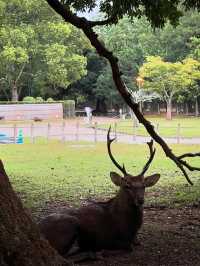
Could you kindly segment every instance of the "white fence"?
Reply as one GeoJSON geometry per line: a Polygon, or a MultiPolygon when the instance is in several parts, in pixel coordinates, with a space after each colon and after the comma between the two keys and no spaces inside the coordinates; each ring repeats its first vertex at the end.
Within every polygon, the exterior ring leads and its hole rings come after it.
{"type": "MultiPolygon", "coordinates": [[[[101,128],[102,126],[96,122],[92,126],[87,126],[82,123],[78,121],[74,122],[68,122],[64,120],[63,122],[57,122],[45,123],[35,122],[28,124],[0,124],[0,143],[18,143],[19,132],[21,132],[24,138],[30,139],[31,143],[35,143],[40,136],[48,141],[51,139],[57,139],[63,142],[70,141],[89,141],[91,142],[106,141],[107,129],[101,128]]],[[[114,123],[112,127],[112,133],[116,140],[117,141],[127,143],[144,143],[148,141],[149,137],[140,135],[140,127],[118,127],[118,123],[114,123]]],[[[200,137],[194,138],[186,138],[181,135],[182,127],[178,123],[177,128],[173,128],[176,134],[172,137],[166,137],[165,140],[170,143],[200,144],[200,137]]],[[[159,131],[159,125],[157,125],[156,130],[159,131]]]]}

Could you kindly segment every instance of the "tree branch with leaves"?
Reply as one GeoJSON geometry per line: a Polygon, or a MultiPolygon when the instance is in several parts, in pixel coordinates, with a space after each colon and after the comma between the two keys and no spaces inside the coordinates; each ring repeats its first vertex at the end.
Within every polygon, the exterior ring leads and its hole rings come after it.
{"type": "MultiPolygon", "coordinates": [[[[139,109],[138,104],[134,102],[130,93],[122,79],[123,74],[120,70],[118,63],[118,58],[110,51],[109,51],[99,39],[97,34],[94,30],[95,23],[88,20],[86,18],[80,17],[71,11],[71,7],[76,8],[77,11],[88,7],[87,2],[91,4],[91,9],[96,6],[96,1],[72,1],[45,0],[65,21],[82,30],[89,40],[92,46],[95,48],[99,55],[105,58],[109,61],[112,71],[113,80],[119,93],[127,104],[133,111],[139,122],[144,126],[151,137],[161,146],[167,157],[171,159],[177,166],[180,169],[187,180],[191,185],[193,184],[188,175],[186,169],[191,170],[189,163],[185,163],[180,157],[175,155],[164,140],[158,135],[153,126],[142,114],[139,109]]],[[[115,13],[115,23],[126,14],[132,17],[139,17],[144,14],[154,27],[159,27],[164,25],[167,20],[175,24],[182,13],[178,8],[181,1],[164,1],[158,0],[155,5],[146,1],[123,1],[115,1],[111,3],[110,1],[102,1],[100,7],[101,11],[105,12],[107,19],[111,18],[115,13]]],[[[186,8],[196,8],[200,9],[199,1],[195,1],[191,4],[189,1],[185,1],[184,4],[186,8]]]]}

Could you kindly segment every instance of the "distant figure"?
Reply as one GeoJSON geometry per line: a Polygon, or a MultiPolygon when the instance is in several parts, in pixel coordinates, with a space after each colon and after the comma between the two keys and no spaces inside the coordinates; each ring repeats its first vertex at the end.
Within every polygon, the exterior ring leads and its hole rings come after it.
{"type": "Polygon", "coordinates": [[[120,119],[122,119],[122,109],[120,107],[119,112],[120,119]]]}
{"type": "Polygon", "coordinates": [[[90,123],[92,119],[92,108],[90,107],[85,107],[85,110],[87,118],[87,122],[90,123]]]}

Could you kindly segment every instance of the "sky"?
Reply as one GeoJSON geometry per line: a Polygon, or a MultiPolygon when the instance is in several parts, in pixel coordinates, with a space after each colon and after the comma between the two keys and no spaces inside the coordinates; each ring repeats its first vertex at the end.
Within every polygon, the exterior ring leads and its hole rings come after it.
{"type": "Polygon", "coordinates": [[[77,13],[79,17],[80,16],[87,18],[89,20],[95,20],[96,17],[99,13],[99,6],[98,5],[90,12],[79,12],[77,13]]]}

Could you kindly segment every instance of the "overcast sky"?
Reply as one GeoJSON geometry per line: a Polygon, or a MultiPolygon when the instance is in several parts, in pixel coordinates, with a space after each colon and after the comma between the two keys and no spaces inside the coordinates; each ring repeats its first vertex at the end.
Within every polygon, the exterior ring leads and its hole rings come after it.
{"type": "Polygon", "coordinates": [[[80,12],[76,13],[79,15],[77,16],[82,16],[88,19],[89,20],[95,20],[97,16],[99,13],[99,6],[97,6],[90,12],[86,12],[82,13],[84,12],[80,12]]]}

